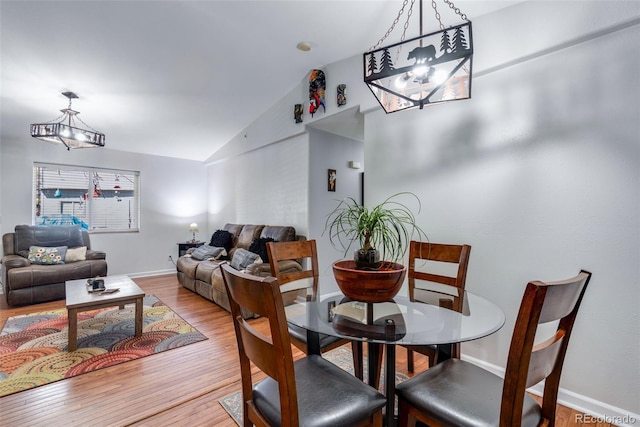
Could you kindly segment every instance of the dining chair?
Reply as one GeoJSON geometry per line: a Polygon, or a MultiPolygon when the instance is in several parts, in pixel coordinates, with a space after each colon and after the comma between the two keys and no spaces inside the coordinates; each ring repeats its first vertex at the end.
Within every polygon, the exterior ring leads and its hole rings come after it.
{"type": "MultiPolygon", "coordinates": [[[[407,272],[408,282],[409,298],[413,301],[422,299],[420,295],[420,286],[416,286],[417,280],[451,286],[456,288],[457,296],[461,297],[465,288],[467,271],[471,249],[470,245],[443,244],[427,242],[411,241],[409,247],[408,274],[407,272]],[[449,269],[426,271],[421,264],[416,267],[416,260],[432,261],[433,263],[425,262],[425,266],[435,266],[443,263],[457,268],[454,272],[449,269]]],[[[435,365],[438,361],[439,349],[435,346],[405,346],[407,350],[407,367],[409,372],[414,372],[414,360],[413,353],[417,352],[428,357],[428,367],[435,365]]],[[[449,298],[444,298],[434,303],[460,312],[461,307],[456,307],[456,302],[463,299],[453,297],[449,298]]],[[[452,344],[451,349],[451,357],[460,358],[460,344],[452,344]]]]}
{"type": "MultiPolygon", "coordinates": [[[[516,320],[508,355],[504,379],[469,362],[457,359],[449,359],[419,374],[397,386],[396,393],[399,403],[399,426],[415,426],[417,420],[430,426],[496,426],[505,427],[554,426],[559,383],[566,351],[579,307],[591,277],[591,273],[583,270],[577,276],[563,281],[549,282],[534,281],[527,284],[516,320]],[[537,336],[538,326],[550,322],[558,322],[554,332],[544,342],[537,336]],[[541,405],[525,390],[545,379],[543,398],[541,405]]],[[[546,326],[539,331],[543,335],[549,330],[546,326]]]]}
{"type": "MultiPolygon", "coordinates": [[[[319,271],[316,240],[304,240],[302,241],[274,242],[267,243],[267,249],[272,276],[277,278],[281,286],[300,279],[317,279],[312,281],[312,295],[316,297],[317,289],[317,280],[319,276],[319,271]],[[283,268],[291,260],[310,264],[301,271],[283,268]]],[[[320,333],[320,352],[329,351],[350,342],[351,343],[354,368],[354,375],[363,380],[363,361],[362,341],[351,341],[320,333]]],[[[307,330],[290,324],[288,328],[291,338],[291,343],[308,355],[307,330]]]]}
{"type": "Polygon", "coordinates": [[[226,290],[228,295],[238,348],[241,372],[244,426],[296,426],[382,425],[382,408],[386,402],[386,397],[350,374],[318,355],[309,355],[294,362],[279,281],[273,277],[261,277],[249,275],[236,270],[226,263],[221,266],[226,290]],[[268,320],[268,332],[256,329],[242,317],[241,306],[268,320]],[[252,363],[268,377],[255,384],[252,363]]]}

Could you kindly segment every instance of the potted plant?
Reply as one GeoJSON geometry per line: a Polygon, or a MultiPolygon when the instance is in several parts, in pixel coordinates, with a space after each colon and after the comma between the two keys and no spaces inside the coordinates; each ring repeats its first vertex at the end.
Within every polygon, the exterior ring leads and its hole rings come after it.
{"type": "Polygon", "coordinates": [[[354,260],[345,260],[334,263],[333,268],[339,286],[348,297],[355,297],[354,291],[360,293],[357,298],[368,303],[392,298],[400,288],[407,269],[399,263],[405,255],[410,240],[417,234],[418,239],[426,239],[426,234],[416,223],[416,217],[410,208],[399,200],[405,196],[416,201],[419,213],[421,206],[419,198],[413,193],[401,192],[390,196],[381,203],[370,208],[361,205],[352,198],[347,198],[339,202],[335,209],[328,215],[325,225],[325,230],[333,246],[343,248],[346,257],[349,252],[354,249],[354,260]]]}

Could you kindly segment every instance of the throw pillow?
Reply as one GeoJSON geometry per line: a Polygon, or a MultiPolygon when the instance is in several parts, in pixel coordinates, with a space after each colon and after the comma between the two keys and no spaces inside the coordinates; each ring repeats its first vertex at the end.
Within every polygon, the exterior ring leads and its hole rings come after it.
{"type": "Polygon", "coordinates": [[[259,255],[251,252],[242,248],[237,248],[234,253],[233,258],[231,262],[231,266],[238,270],[242,270],[246,269],[250,265],[255,263],[260,265],[262,262],[259,255]]]}
{"type": "Polygon", "coordinates": [[[29,251],[28,260],[33,264],[51,265],[60,264],[64,264],[65,260],[65,255],[67,250],[67,246],[55,247],[47,247],[31,246],[29,251]]]}
{"type": "Polygon", "coordinates": [[[212,259],[210,258],[217,259],[222,256],[226,256],[226,250],[222,247],[215,247],[208,245],[202,245],[194,250],[191,254],[192,258],[199,260],[212,259]]]}
{"type": "Polygon", "coordinates": [[[267,263],[269,260],[267,248],[266,243],[276,241],[272,238],[264,238],[260,237],[262,238],[257,238],[253,240],[249,248],[249,251],[255,253],[259,255],[263,262],[267,263]]]}
{"type": "Polygon", "coordinates": [[[86,256],[87,248],[86,246],[81,246],[83,247],[69,248],[67,249],[65,257],[65,262],[73,262],[86,260],[86,256]]]}
{"type": "Polygon", "coordinates": [[[223,230],[216,230],[212,236],[210,241],[209,246],[218,247],[222,247],[228,252],[230,251],[233,245],[233,235],[229,231],[223,230]]]}

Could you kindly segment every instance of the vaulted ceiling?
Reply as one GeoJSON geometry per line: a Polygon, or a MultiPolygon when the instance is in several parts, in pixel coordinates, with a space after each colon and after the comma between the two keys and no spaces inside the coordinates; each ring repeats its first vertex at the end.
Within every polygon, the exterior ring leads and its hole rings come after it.
{"type": "MultiPolygon", "coordinates": [[[[0,4],[1,116],[2,139],[17,138],[30,142],[29,123],[53,120],[68,103],[60,93],[69,89],[80,96],[72,105],[88,125],[106,134],[106,148],[198,160],[205,160],[299,83],[311,70],[365,52],[385,34],[402,6],[403,0],[355,0],[223,1],[211,0],[189,1],[168,0],[106,1],[13,1],[1,0],[0,4]],[[309,42],[312,50],[305,52],[295,49],[299,41],[309,42]]],[[[471,19],[517,2],[513,1],[468,1],[454,2],[471,19]]],[[[424,1],[424,28],[431,30],[438,29],[429,1],[424,1]]],[[[461,21],[439,0],[439,10],[447,26],[461,21]]],[[[399,41],[406,13],[389,39],[389,43],[399,41]]],[[[411,37],[418,35],[416,18],[407,33],[411,37]]],[[[415,1],[414,14],[418,15],[419,1],[415,1]]]]}

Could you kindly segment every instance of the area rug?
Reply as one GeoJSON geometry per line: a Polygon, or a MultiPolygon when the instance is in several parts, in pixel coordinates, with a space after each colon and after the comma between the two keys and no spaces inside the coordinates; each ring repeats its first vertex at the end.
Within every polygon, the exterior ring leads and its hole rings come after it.
{"type": "MultiPolygon", "coordinates": [[[[242,395],[240,390],[224,397],[219,400],[220,404],[240,427],[243,425],[242,414],[242,395]]],[[[344,347],[341,347],[322,354],[323,357],[353,375],[353,360],[351,350],[344,347]]],[[[396,373],[396,384],[406,380],[408,377],[401,373],[396,373]]],[[[384,390],[384,365],[382,368],[380,390],[384,390]]],[[[367,378],[367,362],[365,357],[363,362],[364,364],[364,378],[367,378]]]]}
{"type": "Polygon", "coordinates": [[[208,339],[190,325],[152,294],[143,299],[143,335],[135,338],[135,304],[127,305],[121,310],[115,307],[82,312],[78,314],[78,338],[77,351],[68,352],[68,320],[66,308],[50,311],[12,317],[8,319],[0,335],[0,397],[96,370],[208,339]]]}

